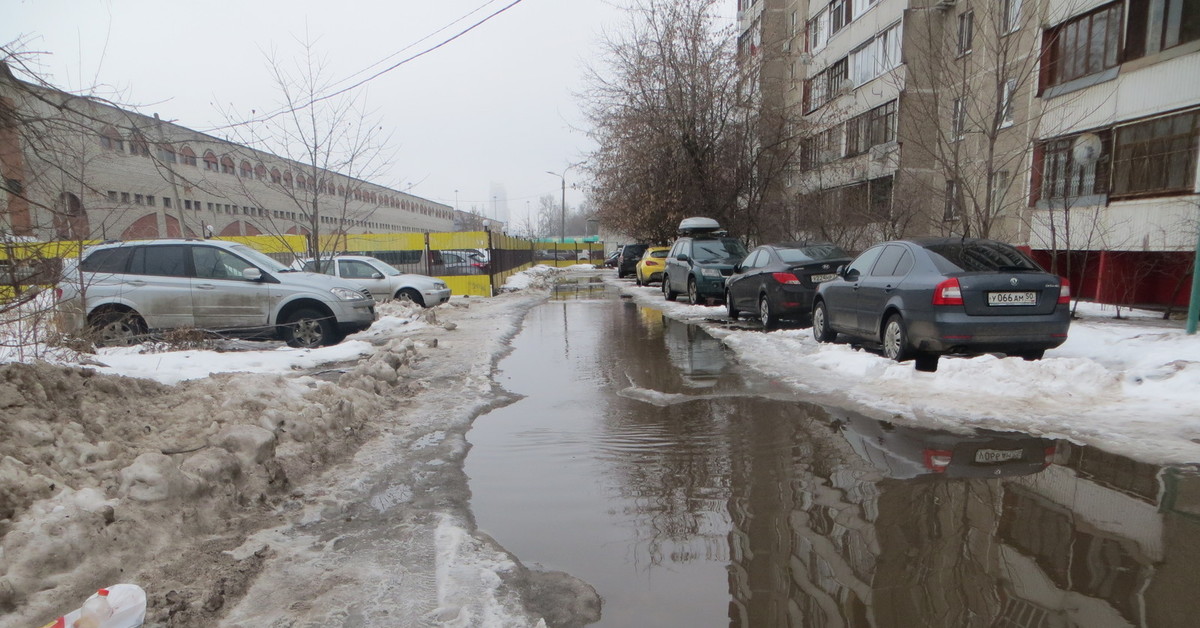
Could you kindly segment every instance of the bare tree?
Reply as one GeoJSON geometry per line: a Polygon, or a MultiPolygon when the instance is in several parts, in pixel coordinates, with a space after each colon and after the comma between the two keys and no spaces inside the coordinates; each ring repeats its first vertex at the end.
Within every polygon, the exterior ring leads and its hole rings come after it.
{"type": "MultiPolygon", "coordinates": [[[[311,40],[305,40],[295,63],[290,65],[274,53],[267,56],[271,81],[280,93],[279,111],[258,118],[253,110],[248,116],[226,113],[238,143],[288,159],[303,166],[294,174],[289,170],[282,172],[253,162],[253,176],[239,178],[241,193],[255,201],[259,207],[271,207],[261,189],[283,199],[287,206],[257,217],[268,233],[284,235],[298,222],[308,237],[307,254],[311,258],[327,257],[343,245],[343,238],[322,236],[345,236],[349,227],[370,219],[385,202],[365,184],[383,174],[387,160],[383,150],[389,138],[382,132],[376,116],[364,106],[364,96],[337,92],[326,63],[311,40]]],[[[258,153],[245,157],[258,160],[258,153]]]]}
{"type": "Polygon", "coordinates": [[[667,241],[682,218],[700,215],[714,218],[736,232],[752,236],[763,228],[769,189],[787,166],[789,153],[778,117],[752,115],[759,110],[752,81],[757,76],[752,62],[739,63],[735,38],[716,10],[719,0],[641,0],[630,9],[628,29],[604,41],[605,68],[592,68],[584,98],[598,148],[591,154],[587,166],[594,178],[590,196],[596,207],[596,216],[605,226],[644,241],[667,241]]]}

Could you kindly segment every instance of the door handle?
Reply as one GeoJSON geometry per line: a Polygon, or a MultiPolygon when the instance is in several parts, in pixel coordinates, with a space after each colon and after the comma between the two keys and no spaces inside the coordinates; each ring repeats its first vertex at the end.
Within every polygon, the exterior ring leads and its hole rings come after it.
{"type": "Polygon", "coordinates": [[[199,289],[207,290],[211,290],[215,289],[215,285],[210,283],[205,283],[203,284],[196,284],[195,287],[199,289]]]}
{"type": "Polygon", "coordinates": [[[143,280],[133,280],[128,282],[131,286],[137,287],[141,287],[146,285],[146,282],[143,280]]]}

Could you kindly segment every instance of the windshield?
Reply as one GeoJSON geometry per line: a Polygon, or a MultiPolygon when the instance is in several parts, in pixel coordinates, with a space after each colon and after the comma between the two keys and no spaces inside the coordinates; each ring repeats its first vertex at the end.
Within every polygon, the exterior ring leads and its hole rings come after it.
{"type": "Polygon", "coordinates": [[[234,251],[239,255],[257,265],[260,269],[271,272],[291,272],[291,269],[278,261],[260,252],[245,245],[235,244],[229,248],[234,251]]]}
{"type": "Polygon", "coordinates": [[[1018,271],[1023,270],[1038,271],[1042,270],[1036,263],[1016,248],[1003,243],[991,241],[964,241],[926,246],[935,265],[941,272],[1018,271]]]}
{"type": "Polygon", "coordinates": [[[777,253],[784,263],[797,263],[850,257],[845,251],[831,244],[819,244],[790,248],[778,248],[777,253]]]}
{"type": "Polygon", "coordinates": [[[747,251],[741,242],[734,238],[723,238],[716,240],[693,240],[693,260],[701,263],[708,262],[720,262],[735,263],[746,257],[747,251]]]}

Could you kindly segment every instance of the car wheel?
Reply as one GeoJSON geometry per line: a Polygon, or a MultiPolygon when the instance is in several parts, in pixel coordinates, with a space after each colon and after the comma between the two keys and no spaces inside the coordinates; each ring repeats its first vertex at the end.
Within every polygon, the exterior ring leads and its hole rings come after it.
{"type": "Polygon", "coordinates": [[[643,286],[646,284],[642,281],[640,273],[635,273],[635,284],[638,286],[643,286]]]}
{"type": "Polygon", "coordinates": [[[819,342],[831,342],[835,340],[837,334],[829,326],[826,306],[823,301],[818,301],[814,306],[812,317],[812,329],[815,340],[819,342]]]}
{"type": "Polygon", "coordinates": [[[909,344],[903,318],[898,314],[892,314],[888,319],[885,325],[882,342],[884,354],[889,358],[898,362],[906,361],[914,357],[914,353],[909,344]]]}
{"type": "Polygon", "coordinates": [[[738,319],[740,312],[735,304],[731,293],[727,290],[725,294],[725,299],[728,315],[730,319],[735,321],[738,319]]]}
{"type": "Polygon", "coordinates": [[[761,295],[759,301],[759,318],[765,330],[770,330],[778,327],[780,322],[778,317],[772,312],[769,300],[766,295],[761,295]]]}
{"type": "Polygon", "coordinates": [[[617,274],[618,278],[622,279],[625,278],[626,274],[624,271],[619,268],[618,267],[618,272],[617,274]]]}
{"type": "Polygon", "coordinates": [[[697,283],[694,277],[689,277],[687,287],[687,291],[691,305],[699,305],[700,297],[698,293],[698,288],[697,283]]]}
{"type": "Polygon", "coordinates": [[[417,290],[410,288],[404,288],[397,292],[395,299],[402,301],[408,301],[422,307],[426,307],[422,296],[417,290]]]}
{"type": "Polygon", "coordinates": [[[935,354],[917,354],[914,359],[914,368],[919,371],[930,372],[936,372],[939,360],[939,356],[935,354]]]}
{"type": "Polygon", "coordinates": [[[1027,361],[1041,360],[1044,356],[1045,350],[1037,350],[1033,351],[1028,351],[1018,354],[1020,357],[1027,361]]]}
{"type": "Polygon", "coordinates": [[[92,315],[89,325],[94,337],[96,346],[124,346],[136,344],[147,330],[144,320],[137,312],[131,310],[125,311],[107,310],[92,315]]]}
{"type": "Polygon", "coordinates": [[[671,289],[669,277],[664,273],[662,281],[662,288],[665,300],[670,301],[675,301],[678,295],[679,294],[671,289]]]}
{"type": "Polygon", "coordinates": [[[289,346],[297,348],[312,348],[337,343],[336,325],[333,317],[311,309],[300,309],[290,315],[284,324],[282,331],[283,338],[289,346]]]}

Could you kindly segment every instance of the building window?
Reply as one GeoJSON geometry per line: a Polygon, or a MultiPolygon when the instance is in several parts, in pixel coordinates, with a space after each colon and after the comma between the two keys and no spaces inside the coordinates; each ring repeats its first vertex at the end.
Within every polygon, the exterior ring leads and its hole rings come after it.
{"type": "Polygon", "coordinates": [[[235,168],[233,160],[228,156],[223,156],[220,161],[221,167],[221,172],[225,174],[234,174],[235,168]]]}
{"type": "Polygon", "coordinates": [[[192,202],[186,199],[182,202],[184,203],[184,208],[189,210],[192,209],[192,202]]]}
{"type": "Polygon", "coordinates": [[[282,184],[282,179],[280,171],[274,168],[270,170],[271,182],[277,185],[282,184]]]}
{"type": "Polygon", "coordinates": [[[146,198],[146,204],[149,206],[155,206],[156,202],[156,200],[155,196],[151,195],[147,195],[146,198]]]}
{"type": "Polygon", "coordinates": [[[125,204],[129,204],[130,200],[130,196],[128,192],[121,192],[121,202],[125,204]]]}
{"type": "Polygon", "coordinates": [[[130,140],[130,154],[137,155],[146,157],[150,157],[150,151],[148,143],[142,135],[135,133],[130,140]]]}
{"type": "Polygon", "coordinates": [[[253,178],[253,170],[251,164],[247,161],[243,160],[240,164],[239,168],[241,177],[247,179],[253,178]]]}
{"type": "Polygon", "coordinates": [[[189,166],[197,167],[197,161],[196,156],[193,150],[185,146],[180,153],[182,163],[189,166]]]}
{"type": "Polygon", "coordinates": [[[1117,128],[1115,134],[1112,195],[1117,196],[1134,196],[1194,192],[1198,144],[1200,136],[1200,109],[1180,114],[1163,117],[1117,128]]]}
{"type": "Polygon", "coordinates": [[[163,197],[162,201],[164,209],[165,208],[172,208],[172,199],[169,197],[163,197]]]}
{"type": "Polygon", "coordinates": [[[1200,39],[1200,3],[1195,0],[1146,0],[1138,2],[1130,2],[1126,40],[1126,59],[1132,59],[1157,53],[1176,46],[1200,39]]]}
{"type": "Polygon", "coordinates": [[[264,164],[259,163],[254,166],[254,178],[258,180],[266,180],[266,170],[264,164]]]}
{"type": "Polygon", "coordinates": [[[1111,161],[1111,135],[1107,130],[1095,133],[1101,138],[1102,148],[1099,157],[1089,163],[1082,163],[1077,160],[1074,148],[1078,135],[1055,139],[1041,145],[1040,157],[1041,169],[1036,168],[1040,156],[1035,152],[1035,176],[1040,170],[1041,182],[1034,187],[1038,192],[1034,199],[1064,200],[1104,194],[1107,190],[1107,178],[1111,161]]]}
{"type": "Polygon", "coordinates": [[[107,196],[108,200],[112,203],[118,203],[118,193],[115,191],[108,191],[107,196]]]}
{"type": "Polygon", "coordinates": [[[1014,124],[1014,100],[1018,82],[1014,79],[1007,79],[1004,84],[1001,96],[1000,109],[1000,127],[1004,128],[1014,124]]]}
{"type": "Polygon", "coordinates": [[[807,34],[806,49],[811,53],[817,52],[825,48],[828,40],[828,28],[827,30],[828,14],[823,10],[807,23],[807,34]]]}
{"type": "Polygon", "coordinates": [[[206,151],[203,157],[203,160],[205,164],[204,170],[216,172],[218,169],[218,159],[212,151],[206,151]]]}
{"type": "Polygon", "coordinates": [[[958,28],[957,51],[960,56],[971,52],[973,41],[973,11],[967,11],[960,14],[958,20],[958,28]]]}
{"type": "Polygon", "coordinates": [[[292,176],[290,172],[284,172],[282,178],[282,182],[285,187],[291,188],[293,184],[293,180],[292,176]]]}
{"type": "Polygon", "coordinates": [[[873,146],[895,140],[896,124],[896,100],[875,108],[848,121],[846,125],[846,156],[851,156],[867,152],[873,146]]]}
{"type": "Polygon", "coordinates": [[[1122,3],[1114,3],[1073,19],[1047,31],[1044,39],[1043,78],[1043,87],[1057,85],[1117,66],[1121,60],[1119,56],[1122,3]]]}
{"type": "Polygon", "coordinates": [[[847,25],[851,20],[851,0],[833,0],[830,5],[830,35],[835,34],[847,25]]]}
{"type": "Polygon", "coordinates": [[[1020,28],[1022,0],[1001,0],[1001,19],[1002,33],[1006,34],[1014,32],[1020,28]]]}
{"type": "Polygon", "coordinates": [[[966,129],[966,98],[956,98],[953,102],[951,124],[951,138],[954,140],[960,140],[965,137],[966,129]]]}
{"type": "Polygon", "coordinates": [[[102,148],[119,152],[124,152],[124,143],[118,131],[112,127],[105,127],[100,137],[100,141],[102,148]]]}
{"type": "Polygon", "coordinates": [[[1005,170],[1000,170],[993,174],[991,190],[991,210],[993,215],[997,215],[1001,213],[1006,204],[1005,202],[1008,195],[1008,190],[1011,180],[1011,175],[1009,171],[1005,170]]]}
{"type": "Polygon", "coordinates": [[[166,144],[158,144],[157,147],[158,159],[164,163],[176,163],[176,154],[171,146],[166,144]]]}
{"type": "Polygon", "coordinates": [[[957,220],[961,213],[960,189],[957,180],[946,180],[945,202],[943,220],[947,222],[957,220]]]}

